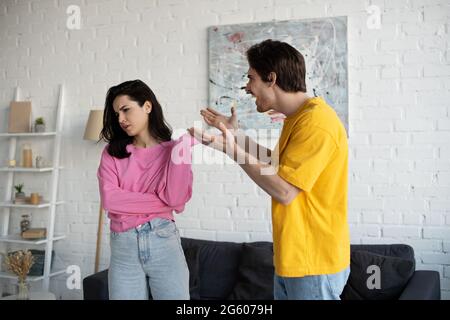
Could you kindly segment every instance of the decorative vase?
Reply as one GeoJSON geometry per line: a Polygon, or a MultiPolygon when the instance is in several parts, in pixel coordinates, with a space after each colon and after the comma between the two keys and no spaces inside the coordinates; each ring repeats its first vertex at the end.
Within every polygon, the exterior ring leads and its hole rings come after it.
{"type": "Polygon", "coordinates": [[[35,124],[35,132],[40,133],[45,132],[46,129],[45,124],[35,124]]]}
{"type": "Polygon", "coordinates": [[[38,205],[40,202],[40,197],[38,193],[31,193],[30,198],[30,203],[34,205],[38,205]]]}
{"type": "Polygon", "coordinates": [[[22,159],[23,167],[28,168],[32,168],[33,166],[32,154],[32,150],[29,144],[25,144],[23,147],[22,154],[22,159]]]}
{"type": "Polygon", "coordinates": [[[22,219],[20,223],[21,234],[25,231],[29,229],[30,228],[30,224],[29,215],[22,215],[22,219]]]}
{"type": "Polygon", "coordinates": [[[25,204],[26,202],[26,196],[24,192],[16,192],[14,200],[14,204],[25,204]]]}
{"type": "Polygon", "coordinates": [[[18,289],[17,294],[17,300],[29,300],[29,287],[30,289],[29,283],[25,280],[19,280],[18,284],[17,285],[18,289]]]}
{"type": "Polygon", "coordinates": [[[44,160],[42,156],[37,156],[36,159],[36,168],[40,168],[44,167],[45,163],[44,164],[44,160]]]}

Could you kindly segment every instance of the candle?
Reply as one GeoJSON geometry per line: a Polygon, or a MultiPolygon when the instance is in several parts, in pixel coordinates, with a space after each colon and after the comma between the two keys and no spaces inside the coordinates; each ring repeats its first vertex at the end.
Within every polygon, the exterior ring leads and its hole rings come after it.
{"type": "Polygon", "coordinates": [[[36,205],[40,203],[39,194],[37,193],[31,193],[30,200],[31,204],[36,205]]]}

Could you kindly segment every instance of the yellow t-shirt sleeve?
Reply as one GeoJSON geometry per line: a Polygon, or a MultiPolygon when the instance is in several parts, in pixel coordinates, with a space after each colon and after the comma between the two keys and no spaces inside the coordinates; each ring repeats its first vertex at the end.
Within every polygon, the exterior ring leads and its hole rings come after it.
{"type": "Polygon", "coordinates": [[[292,133],[287,145],[283,151],[283,157],[278,170],[278,175],[285,180],[300,189],[309,192],[313,187],[317,179],[329,162],[337,147],[334,139],[328,132],[321,128],[316,126],[305,126],[292,133]]]}

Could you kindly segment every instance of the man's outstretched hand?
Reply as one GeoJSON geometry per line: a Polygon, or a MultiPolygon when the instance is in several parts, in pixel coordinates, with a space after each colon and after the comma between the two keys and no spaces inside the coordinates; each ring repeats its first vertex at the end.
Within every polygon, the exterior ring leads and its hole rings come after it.
{"type": "Polygon", "coordinates": [[[222,122],[227,129],[231,129],[236,130],[238,129],[238,122],[236,108],[233,106],[231,109],[231,116],[226,116],[220,113],[212,108],[208,107],[205,109],[201,109],[200,113],[204,120],[207,124],[216,128],[220,130],[219,126],[222,122]]]}
{"type": "Polygon", "coordinates": [[[187,129],[190,134],[201,143],[217,150],[225,153],[234,159],[237,151],[238,146],[235,140],[235,137],[232,130],[228,130],[226,126],[220,122],[218,124],[218,128],[222,133],[218,135],[214,135],[207,133],[201,129],[192,127],[187,129]]]}

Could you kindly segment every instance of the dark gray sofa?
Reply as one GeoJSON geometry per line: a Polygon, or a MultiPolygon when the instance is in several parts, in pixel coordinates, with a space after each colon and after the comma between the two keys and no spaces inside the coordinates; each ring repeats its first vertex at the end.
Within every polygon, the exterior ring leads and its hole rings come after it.
{"type": "MultiPolygon", "coordinates": [[[[273,266],[272,261],[273,251],[271,242],[235,243],[182,238],[182,244],[190,271],[190,288],[192,300],[268,300],[273,299],[273,266]]],[[[414,253],[412,247],[402,244],[392,244],[390,245],[351,245],[351,271],[350,276],[341,298],[345,300],[440,300],[440,277],[437,271],[423,271],[415,270],[414,253]],[[368,264],[380,264],[381,276],[381,289],[368,289],[366,283],[371,274],[366,271],[368,264]]],[[[83,279],[83,292],[85,300],[108,300],[108,293],[107,270],[93,274],[83,279]]]]}

